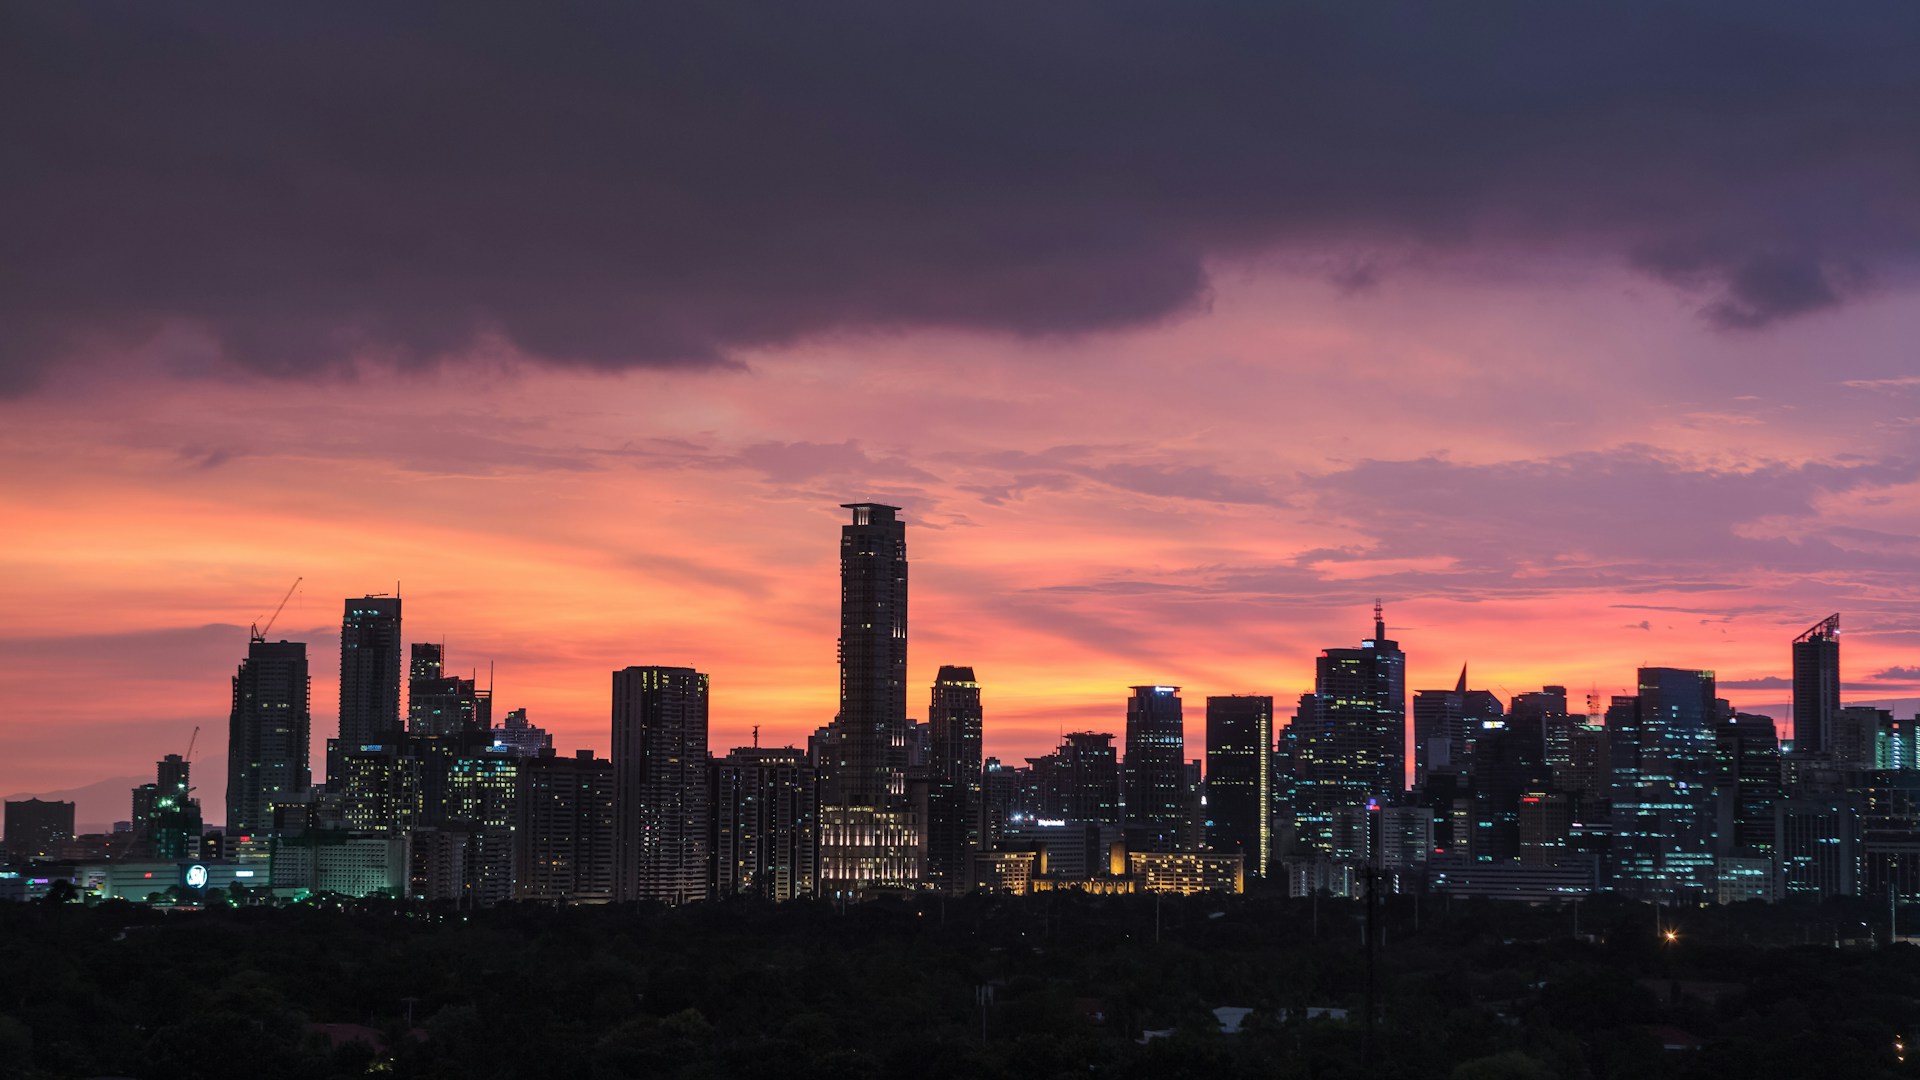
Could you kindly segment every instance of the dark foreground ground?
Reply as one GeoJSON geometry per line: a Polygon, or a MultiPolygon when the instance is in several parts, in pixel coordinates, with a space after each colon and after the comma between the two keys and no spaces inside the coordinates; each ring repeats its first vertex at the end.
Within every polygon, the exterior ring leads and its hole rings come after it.
{"type": "Polygon", "coordinates": [[[1863,906],[1667,912],[1678,939],[1665,941],[1648,906],[1589,900],[1578,913],[1580,931],[1604,940],[1575,939],[1573,910],[1395,899],[1380,916],[1379,1022],[1369,1069],[1363,1021],[1366,979],[1360,904],[1255,897],[1168,899],[1054,897],[878,902],[839,912],[823,904],[714,904],[679,910],[510,908],[467,914],[371,904],[355,910],[245,908],[173,914],[121,905],[0,904],[0,1077],[278,1078],[698,1077],[787,1080],[916,1077],[1366,1078],[1842,1078],[1917,1075],[1897,1046],[1920,1031],[1920,948],[1833,947],[1836,938],[1886,937],[1886,911],[1863,906]],[[1221,1034],[1213,1008],[1252,1008],[1241,1034],[1221,1034]],[[1348,1019],[1304,1019],[1307,1008],[1350,1009],[1348,1019]],[[1173,1034],[1139,1044],[1148,1028],[1173,1034]]]}

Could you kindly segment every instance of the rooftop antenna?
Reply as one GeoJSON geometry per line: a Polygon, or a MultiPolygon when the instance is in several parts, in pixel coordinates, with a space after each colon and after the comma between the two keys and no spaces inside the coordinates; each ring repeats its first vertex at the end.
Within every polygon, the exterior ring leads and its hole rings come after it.
{"type": "Polygon", "coordinates": [[[759,736],[760,726],[756,724],[752,728],[753,745],[755,749],[759,749],[759,736]]]}
{"type": "Polygon", "coordinates": [[[297,577],[275,609],[272,615],[268,617],[264,626],[256,623],[250,627],[250,640],[254,642],[262,642],[266,640],[265,636],[304,577],[297,577]]]}
{"type": "Polygon", "coordinates": [[[1374,604],[1375,640],[1384,640],[1385,633],[1382,601],[1377,597],[1374,604]]]}

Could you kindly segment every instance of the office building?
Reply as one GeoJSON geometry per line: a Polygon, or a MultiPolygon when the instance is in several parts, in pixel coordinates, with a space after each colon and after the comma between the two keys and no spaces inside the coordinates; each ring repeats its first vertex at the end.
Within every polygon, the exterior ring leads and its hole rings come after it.
{"type": "MultiPolygon", "coordinates": [[[[386,742],[401,729],[401,599],[397,596],[372,595],[345,599],[341,631],[339,714],[339,738],[344,747],[386,742]]],[[[328,778],[332,779],[332,764],[330,760],[328,778]]]]}
{"type": "Polygon", "coordinates": [[[1269,874],[1272,851],[1271,809],[1272,797],[1273,699],[1269,696],[1208,696],[1206,703],[1206,835],[1208,848],[1215,852],[1237,852],[1243,856],[1246,870],[1263,879],[1269,874]]]}
{"type": "Polygon", "coordinates": [[[617,898],[679,904],[705,898],[708,869],[708,818],[707,758],[709,677],[686,667],[634,666],[612,673],[612,758],[615,776],[617,898]]]}
{"type": "Polygon", "coordinates": [[[1738,713],[1716,725],[1716,832],[1719,853],[1724,857],[1771,859],[1774,853],[1775,802],[1783,796],[1780,749],[1775,722],[1770,716],[1738,713]]]}
{"type": "Polygon", "coordinates": [[[1793,693],[1792,714],[1793,750],[1796,755],[1818,756],[1830,753],[1832,744],[1832,727],[1840,708],[1840,663],[1839,616],[1836,612],[1794,638],[1791,647],[1793,693]]]}
{"type": "Polygon", "coordinates": [[[898,518],[899,508],[875,503],[843,504],[853,519],[841,529],[840,700],[822,761],[820,891],[827,897],[856,898],[875,889],[915,887],[922,878],[924,837],[907,788],[907,749],[911,726],[906,714],[908,627],[908,571],[904,523],[898,518]]]}
{"type": "Polygon", "coordinates": [[[543,729],[530,723],[527,708],[517,708],[506,713],[502,726],[493,728],[491,733],[494,748],[518,757],[536,757],[543,750],[552,749],[552,736],[543,729]]]}
{"type": "Polygon", "coordinates": [[[425,736],[451,736],[490,731],[491,725],[491,689],[479,689],[475,679],[463,679],[445,672],[444,645],[437,643],[416,643],[411,646],[408,686],[408,734],[425,736]]]}
{"type": "Polygon", "coordinates": [[[927,880],[950,889],[963,886],[967,878],[966,861],[983,848],[984,810],[982,783],[983,711],[979,684],[971,667],[941,666],[932,687],[928,718],[930,742],[928,767],[927,880]]]}
{"type": "Polygon", "coordinates": [[[1821,900],[1858,896],[1863,875],[1862,796],[1854,791],[1828,794],[1806,793],[1778,800],[1775,805],[1775,863],[1778,874],[1778,895],[1783,899],[1821,900]]]}
{"type": "Polygon", "coordinates": [[[1398,801],[1404,789],[1406,723],[1405,656],[1395,641],[1387,638],[1381,607],[1376,603],[1373,637],[1363,640],[1359,648],[1326,648],[1316,662],[1315,691],[1303,697],[1294,719],[1295,815],[1302,844],[1324,853],[1332,848],[1332,815],[1337,809],[1364,806],[1371,800],[1385,805],[1398,801]]]}
{"type": "Polygon", "coordinates": [[[305,643],[285,641],[271,642],[255,638],[232,680],[226,799],[226,830],[229,835],[261,833],[271,829],[273,805],[301,797],[310,787],[310,681],[305,643]]]}
{"type": "Polygon", "coordinates": [[[1048,755],[1029,759],[1028,784],[1031,794],[1025,807],[1032,817],[1116,824],[1121,822],[1120,775],[1117,754],[1111,733],[1075,732],[1064,735],[1059,746],[1048,755]]]}
{"type": "Polygon", "coordinates": [[[516,832],[515,887],[517,899],[551,903],[610,903],[615,897],[615,824],[613,763],[583,750],[568,758],[547,752],[521,763],[520,824],[516,832]]]}
{"type": "Polygon", "coordinates": [[[1714,849],[1715,815],[1713,788],[1716,759],[1714,673],[1668,668],[1641,668],[1636,698],[1616,698],[1606,717],[1612,772],[1612,802],[1614,883],[1617,890],[1634,898],[1678,902],[1701,901],[1715,896],[1714,849]]]}
{"type": "Polygon", "coordinates": [[[18,801],[9,801],[4,804],[4,843],[7,856],[16,860],[53,858],[61,844],[75,835],[75,803],[62,801],[47,801],[32,798],[18,801]]]}
{"type": "Polygon", "coordinates": [[[1463,664],[1455,688],[1448,690],[1421,690],[1415,692],[1412,704],[1415,760],[1414,787],[1424,789],[1429,772],[1461,771],[1470,769],[1469,758],[1483,724],[1502,717],[1503,710],[1497,697],[1490,692],[1469,690],[1467,686],[1467,667],[1463,664]]]}
{"type": "Polygon", "coordinates": [[[717,897],[748,895],[779,901],[813,896],[815,886],[818,807],[815,770],[804,751],[793,747],[769,748],[737,748],[710,763],[711,841],[711,894],[717,897]]]}
{"type": "Polygon", "coordinates": [[[1189,787],[1184,749],[1184,727],[1179,687],[1162,685],[1132,686],[1132,696],[1128,699],[1123,768],[1123,799],[1130,849],[1142,851],[1170,851],[1187,849],[1192,820],[1187,792],[1189,787]]]}

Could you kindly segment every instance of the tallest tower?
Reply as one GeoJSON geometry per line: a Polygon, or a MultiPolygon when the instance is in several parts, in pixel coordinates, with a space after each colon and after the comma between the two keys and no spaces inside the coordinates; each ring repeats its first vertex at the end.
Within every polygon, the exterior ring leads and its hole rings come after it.
{"type": "Polygon", "coordinates": [[[842,527],[840,546],[841,595],[839,723],[843,732],[845,766],[835,771],[849,804],[881,806],[904,801],[906,756],[907,598],[908,572],[904,527],[896,507],[870,503],[846,504],[853,521],[842,527]]]}
{"type": "Polygon", "coordinates": [[[912,887],[921,877],[919,825],[906,792],[907,744],[910,726],[906,713],[907,645],[907,563],[904,525],[895,507],[871,502],[843,505],[853,516],[841,531],[840,699],[822,767],[826,780],[821,833],[821,889],[828,896],[859,896],[877,887],[912,887]]]}

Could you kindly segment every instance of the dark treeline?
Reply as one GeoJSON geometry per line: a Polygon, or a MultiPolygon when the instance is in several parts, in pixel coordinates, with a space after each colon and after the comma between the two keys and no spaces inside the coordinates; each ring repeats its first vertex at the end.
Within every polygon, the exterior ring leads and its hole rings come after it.
{"type": "Polygon", "coordinates": [[[0,1076],[177,1078],[488,1077],[695,1077],[796,1080],[911,1077],[1436,1078],[1452,1080],[1909,1076],[1896,1048],[1920,1020],[1920,949],[1833,946],[1887,930],[1867,906],[1687,910],[1662,916],[1645,906],[1597,898],[1574,910],[1392,897],[1381,913],[1376,969],[1380,1020],[1367,1067],[1363,905],[1259,896],[1171,898],[1056,896],[883,900],[840,911],[820,903],[712,903],[677,909],[504,907],[470,914],[380,902],[179,912],[116,904],[0,904],[0,1076]],[[1213,1008],[1252,1008],[1241,1034],[1221,1034],[1213,1008]],[[1304,1019],[1306,1008],[1350,1009],[1347,1019],[1304,1019]],[[1679,1033],[1701,1040],[1698,1050],[1664,1050],[1679,1033]],[[1173,1034],[1139,1044],[1147,1029],[1173,1034]]]}

